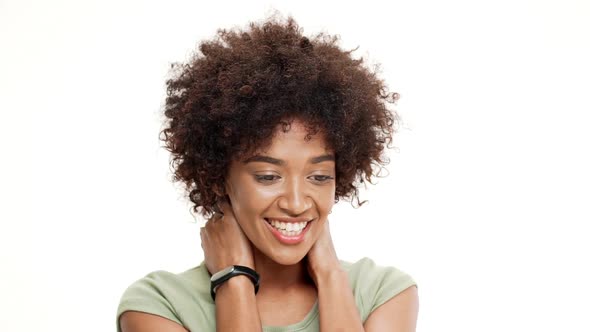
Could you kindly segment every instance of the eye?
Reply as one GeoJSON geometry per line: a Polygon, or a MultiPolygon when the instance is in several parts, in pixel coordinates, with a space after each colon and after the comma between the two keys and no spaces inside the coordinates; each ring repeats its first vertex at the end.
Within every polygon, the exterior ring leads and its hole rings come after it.
{"type": "Polygon", "coordinates": [[[280,179],[280,177],[276,175],[270,174],[265,174],[261,175],[254,175],[256,180],[257,181],[263,183],[270,183],[280,179]]]}
{"type": "Polygon", "coordinates": [[[328,182],[334,179],[334,177],[325,175],[315,175],[311,176],[315,182],[324,183],[328,182]]]}

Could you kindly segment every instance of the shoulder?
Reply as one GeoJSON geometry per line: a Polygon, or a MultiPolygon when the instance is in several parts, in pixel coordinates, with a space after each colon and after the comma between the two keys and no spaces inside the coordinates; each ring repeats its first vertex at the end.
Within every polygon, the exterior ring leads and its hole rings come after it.
{"type": "Polygon", "coordinates": [[[392,266],[383,266],[376,264],[372,259],[364,257],[356,262],[351,262],[341,261],[342,266],[348,273],[350,283],[355,299],[356,303],[361,315],[363,322],[367,319],[370,314],[380,306],[412,286],[416,286],[416,283],[412,276],[402,270],[392,266]]]}
{"type": "MultiPolygon", "coordinates": [[[[117,330],[121,331],[119,320],[122,314],[128,311],[141,312],[163,317],[171,321],[184,326],[190,325],[190,317],[194,316],[194,311],[206,313],[208,308],[214,306],[209,294],[209,277],[206,267],[202,264],[196,267],[177,274],[166,271],[155,271],[132,283],[124,292],[120,300],[117,311],[117,330]],[[192,316],[188,313],[193,312],[192,316]]],[[[198,320],[202,322],[207,320],[202,317],[198,320]]]]}

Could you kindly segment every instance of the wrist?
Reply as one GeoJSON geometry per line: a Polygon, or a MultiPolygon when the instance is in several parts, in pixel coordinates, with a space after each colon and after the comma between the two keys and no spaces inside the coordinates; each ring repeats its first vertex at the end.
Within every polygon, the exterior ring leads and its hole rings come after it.
{"type": "Polygon", "coordinates": [[[211,290],[210,290],[213,300],[215,300],[216,296],[217,289],[222,285],[237,277],[247,277],[250,281],[254,288],[254,293],[256,294],[258,290],[260,277],[256,271],[250,268],[245,266],[235,265],[231,265],[216,273],[211,276],[211,290]]]}
{"type": "Polygon", "coordinates": [[[340,266],[322,270],[316,272],[314,278],[316,281],[318,287],[323,285],[334,284],[338,284],[342,282],[348,282],[348,273],[340,266]]]}
{"type": "Polygon", "coordinates": [[[215,295],[216,293],[216,298],[221,297],[225,294],[232,293],[236,293],[241,295],[246,294],[255,294],[254,289],[254,285],[248,277],[244,275],[238,275],[228,280],[216,287],[215,295]]]}

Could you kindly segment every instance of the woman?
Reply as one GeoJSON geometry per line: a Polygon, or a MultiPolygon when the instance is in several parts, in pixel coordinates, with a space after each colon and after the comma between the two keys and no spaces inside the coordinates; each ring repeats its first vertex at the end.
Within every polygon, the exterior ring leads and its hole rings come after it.
{"type": "Polygon", "coordinates": [[[167,126],[163,131],[163,139],[172,154],[176,180],[185,184],[195,211],[211,218],[200,231],[205,260],[200,266],[178,274],[161,271],[152,273],[130,286],[122,297],[117,316],[118,329],[125,332],[170,331],[415,331],[418,304],[416,286],[411,277],[400,270],[376,266],[369,258],[351,264],[338,260],[330,235],[328,217],[334,204],[339,198],[358,199],[357,186],[364,181],[370,181],[376,168],[384,164],[382,153],[392,136],[394,115],[386,106],[396,99],[374,73],[337,46],[337,38],[321,35],[311,39],[304,37],[294,20],[290,18],[284,22],[272,19],[260,24],[251,23],[247,30],[220,30],[216,39],[200,43],[200,54],[179,67],[176,75],[167,82],[168,92],[165,108],[167,126]]]}

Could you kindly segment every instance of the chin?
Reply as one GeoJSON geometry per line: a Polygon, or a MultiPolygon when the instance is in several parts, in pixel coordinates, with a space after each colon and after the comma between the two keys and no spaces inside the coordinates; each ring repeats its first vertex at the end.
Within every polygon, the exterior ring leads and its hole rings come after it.
{"type": "Polygon", "coordinates": [[[309,251],[306,251],[302,253],[296,253],[291,250],[287,250],[288,252],[280,253],[276,252],[266,256],[278,264],[287,266],[294,265],[299,263],[304,259],[308,252],[309,251]]]}

